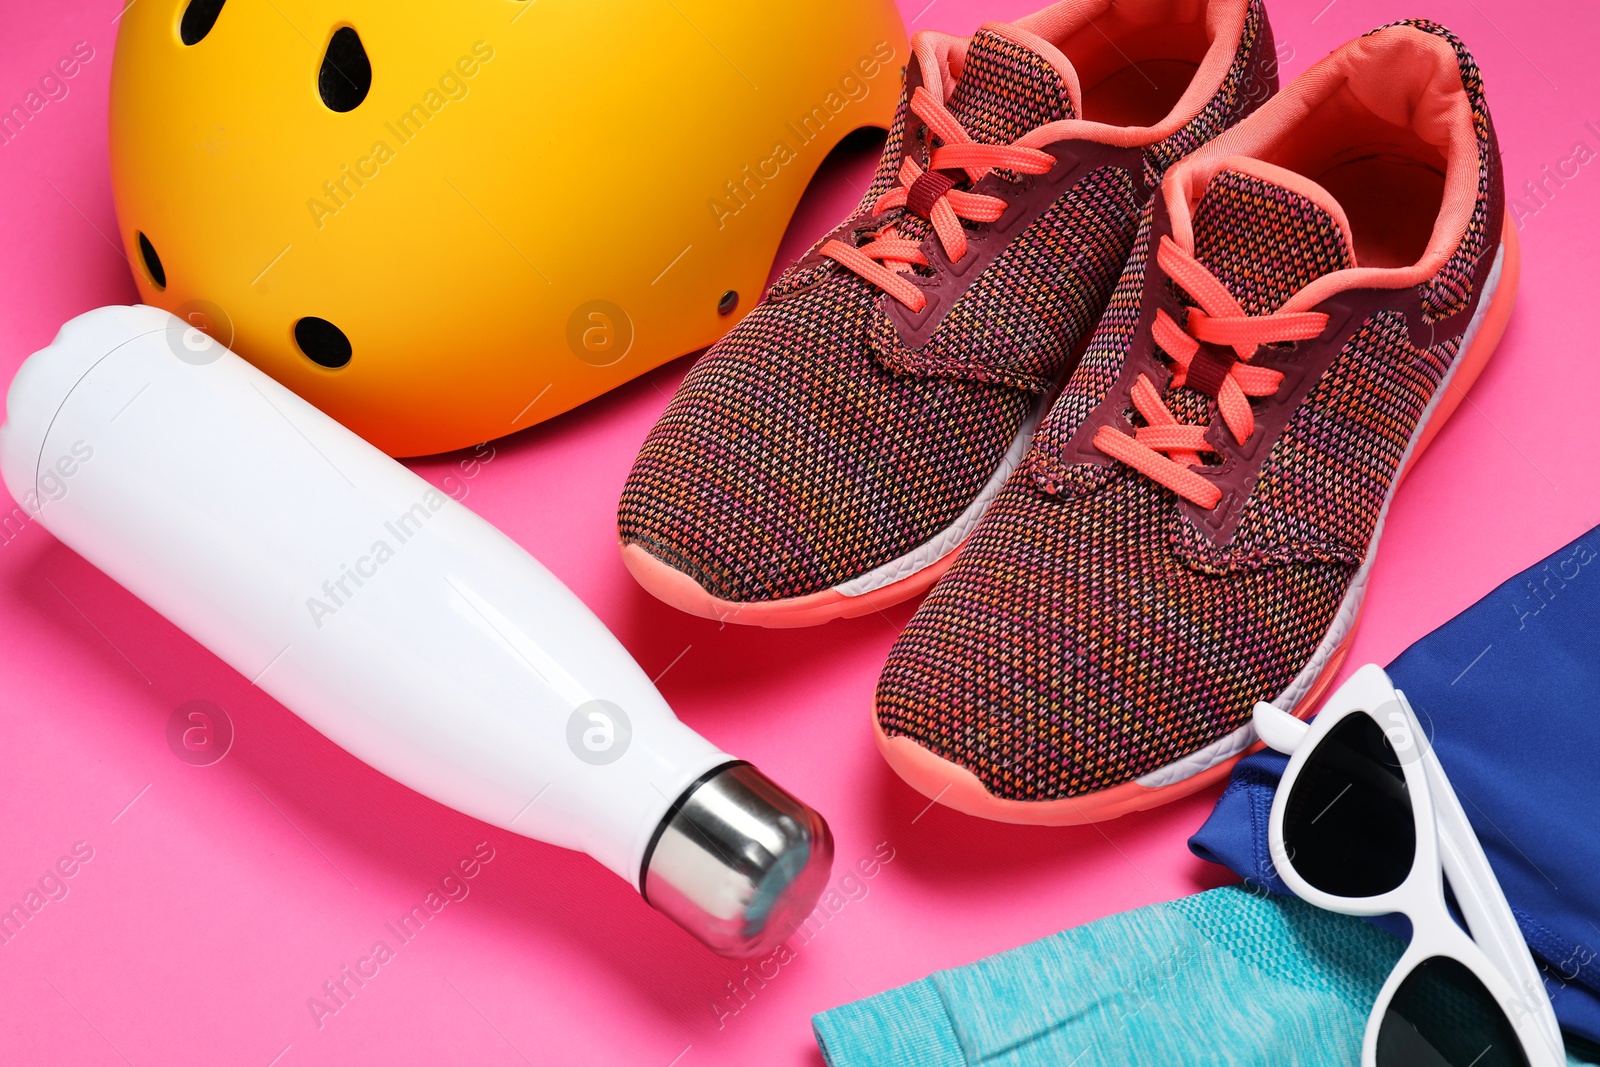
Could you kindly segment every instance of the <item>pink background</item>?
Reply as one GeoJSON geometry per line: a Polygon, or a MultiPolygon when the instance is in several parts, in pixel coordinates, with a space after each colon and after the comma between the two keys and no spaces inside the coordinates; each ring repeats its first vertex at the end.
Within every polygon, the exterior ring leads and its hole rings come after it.
{"type": "MultiPolygon", "coordinates": [[[[829,816],[838,842],[835,878],[886,842],[894,857],[744,1007],[720,999],[741,968],[701,950],[590,859],[490,828],[415,795],[347,756],[35,525],[0,546],[0,907],[17,902],[80,840],[94,856],[0,953],[0,1063],[284,1065],[394,1063],[819,1064],[808,1024],[813,1013],[1115,911],[1190,893],[1225,880],[1184,849],[1216,793],[1094,828],[1035,829],[986,824],[927,804],[885,768],[869,736],[868,710],[877,670],[912,606],[798,633],[722,627],[674,613],[635,587],[613,549],[614,503],[635,449],[689,364],[683,359],[574,413],[506,440],[467,486],[467,502],[550,566],[614,629],[689,724],[792,787],[829,816]],[[380,939],[400,945],[387,929],[483,839],[496,851],[469,887],[319,1028],[306,1001],[380,939]],[[237,731],[232,750],[211,766],[178,760],[165,736],[174,708],[193,699],[221,705],[237,731]]],[[[1571,157],[1577,140],[1600,150],[1600,12],[1591,2],[1268,0],[1289,76],[1349,37],[1404,15],[1428,15],[1458,30],[1481,59],[1504,150],[1508,188],[1521,197],[1525,262],[1520,303],[1499,353],[1395,503],[1351,662],[1385,661],[1506,576],[1600,521],[1600,469],[1593,460],[1598,365],[1590,337],[1600,180],[1590,163],[1540,203],[1520,190],[1571,157]]],[[[74,314],[135,297],[115,236],[106,160],[106,96],[118,6],[114,0],[8,5],[0,35],[0,101],[9,109],[80,38],[96,50],[64,100],[50,103],[0,155],[0,382],[74,314]]],[[[812,187],[779,258],[785,262],[847,210],[877,153],[871,148],[837,155],[812,187]]],[[[1023,15],[1027,0],[901,0],[911,27],[970,32],[981,20],[1023,15]]],[[[417,464],[433,481],[458,473],[456,456],[417,464]]]]}

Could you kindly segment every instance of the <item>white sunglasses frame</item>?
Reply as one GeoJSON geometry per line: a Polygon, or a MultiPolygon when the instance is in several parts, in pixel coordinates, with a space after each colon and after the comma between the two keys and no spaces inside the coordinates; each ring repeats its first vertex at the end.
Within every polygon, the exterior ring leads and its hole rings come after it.
{"type": "Polygon", "coordinates": [[[1327,701],[1310,724],[1266,702],[1256,704],[1253,716],[1257,735],[1270,747],[1291,757],[1275,794],[1269,825],[1269,852],[1278,876],[1298,897],[1324,910],[1358,916],[1403,913],[1412,926],[1411,942],[1381,989],[1368,1020],[1363,1044],[1362,1067],[1376,1067],[1377,1040],[1384,1016],[1401,983],[1427,958],[1446,957],[1466,967],[1481,981],[1512,1024],[1531,1067],[1565,1067],[1566,1059],[1559,1027],[1540,975],[1480,844],[1408,701],[1379,666],[1370,664],[1359,669],[1327,701]],[[1365,899],[1337,896],[1312,886],[1296,871],[1285,844],[1282,824],[1294,783],[1314,750],[1334,727],[1353,714],[1365,714],[1381,728],[1400,757],[1416,829],[1416,849],[1410,871],[1399,887],[1365,899]],[[1445,892],[1446,877],[1470,932],[1461,930],[1448,909],[1445,892]]]}

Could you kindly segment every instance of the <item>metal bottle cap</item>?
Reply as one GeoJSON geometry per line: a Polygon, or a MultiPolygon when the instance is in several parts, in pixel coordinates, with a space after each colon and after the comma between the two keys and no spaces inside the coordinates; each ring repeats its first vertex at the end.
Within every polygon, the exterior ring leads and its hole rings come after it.
{"type": "Polygon", "coordinates": [[[814,907],[829,875],[833,856],[832,835],[821,816],[748,764],[736,763],[719,768],[688,789],[669,810],[644,861],[643,889],[646,900],[719,954],[740,959],[764,954],[785,940],[814,907]]]}

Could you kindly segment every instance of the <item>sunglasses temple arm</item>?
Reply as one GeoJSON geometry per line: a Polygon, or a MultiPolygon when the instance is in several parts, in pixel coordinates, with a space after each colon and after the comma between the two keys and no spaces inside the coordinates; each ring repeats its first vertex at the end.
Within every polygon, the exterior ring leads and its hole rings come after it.
{"type": "Polygon", "coordinates": [[[1544,1037],[1556,1051],[1563,1047],[1559,1029],[1540,975],[1501,888],[1454,789],[1448,781],[1432,748],[1427,748],[1423,760],[1433,798],[1442,866],[1473,938],[1491,962],[1513,986],[1528,1012],[1537,1015],[1544,1037]]]}
{"type": "Polygon", "coordinates": [[[1267,702],[1263,701],[1256,704],[1253,713],[1253,724],[1258,736],[1270,748],[1284,754],[1293,754],[1311,730],[1309,724],[1267,702]]]}

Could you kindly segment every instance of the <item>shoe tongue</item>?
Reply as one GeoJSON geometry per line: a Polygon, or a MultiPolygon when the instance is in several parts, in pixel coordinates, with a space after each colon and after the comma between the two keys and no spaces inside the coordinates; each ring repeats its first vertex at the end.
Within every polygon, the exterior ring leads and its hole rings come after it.
{"type": "Polygon", "coordinates": [[[1290,296],[1325,274],[1355,266],[1349,225],[1343,210],[1327,190],[1304,177],[1252,159],[1237,169],[1227,164],[1211,179],[1193,215],[1194,254],[1229,290],[1249,315],[1274,313],[1290,296]]]}
{"type": "MultiPolygon", "coordinates": [[[[1077,116],[1075,77],[1069,80],[1044,54],[986,27],[971,38],[957,85],[948,103],[948,109],[975,142],[1007,145],[1040,125],[1077,116]]],[[[1053,58],[1066,70],[1072,69],[1058,51],[1053,58]]],[[[1039,39],[1038,46],[1055,53],[1052,47],[1039,39]]],[[[1013,35],[1029,39],[1033,36],[1019,31],[1013,35]]]]}

